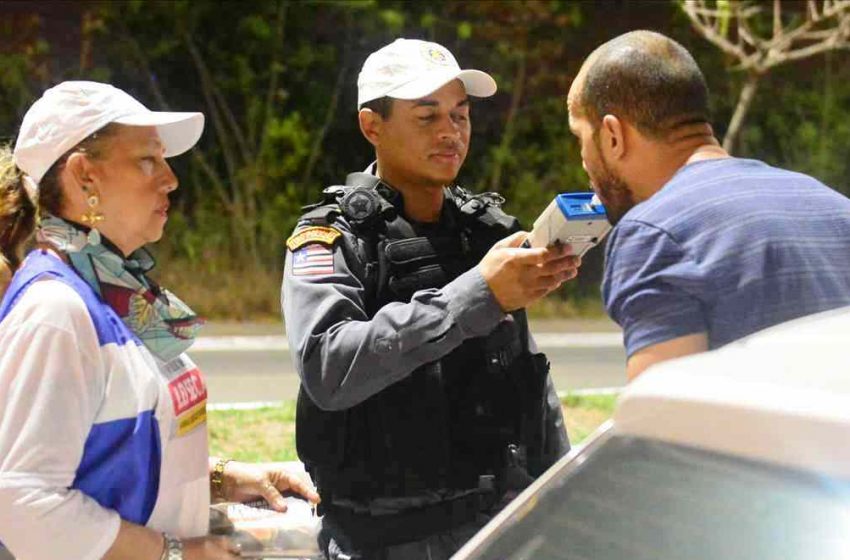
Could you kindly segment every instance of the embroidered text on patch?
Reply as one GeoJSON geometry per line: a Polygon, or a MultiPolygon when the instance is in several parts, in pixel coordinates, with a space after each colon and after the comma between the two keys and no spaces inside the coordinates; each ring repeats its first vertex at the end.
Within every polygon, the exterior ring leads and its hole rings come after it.
{"type": "Polygon", "coordinates": [[[294,276],[309,276],[328,275],[334,273],[333,260],[333,254],[330,249],[320,244],[311,244],[294,252],[292,259],[292,272],[294,276]]]}
{"type": "Polygon", "coordinates": [[[332,227],[312,226],[297,230],[286,242],[287,248],[291,251],[295,251],[309,244],[316,243],[331,247],[341,235],[340,231],[332,227]]]}

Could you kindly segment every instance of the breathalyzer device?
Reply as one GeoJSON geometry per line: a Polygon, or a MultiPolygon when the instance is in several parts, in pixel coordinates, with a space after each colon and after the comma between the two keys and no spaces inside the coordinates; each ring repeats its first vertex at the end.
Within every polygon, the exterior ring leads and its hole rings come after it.
{"type": "Polygon", "coordinates": [[[574,255],[581,256],[602,240],[611,228],[603,205],[596,195],[590,192],[561,193],[552,201],[535,222],[526,243],[532,247],[546,247],[558,243],[571,245],[574,255]]]}

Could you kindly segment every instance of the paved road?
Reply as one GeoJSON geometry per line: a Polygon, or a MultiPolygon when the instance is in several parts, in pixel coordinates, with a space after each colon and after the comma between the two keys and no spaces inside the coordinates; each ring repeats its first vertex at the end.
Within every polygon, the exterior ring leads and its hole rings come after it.
{"type": "MultiPolygon", "coordinates": [[[[298,387],[298,378],[293,368],[285,338],[278,335],[254,335],[250,336],[216,336],[198,339],[190,354],[205,374],[209,389],[210,403],[229,403],[284,400],[296,398],[298,387]]],[[[601,332],[565,333],[537,331],[536,338],[541,349],[550,357],[554,382],[558,391],[619,386],[624,383],[624,356],[618,332],[601,332]]]]}

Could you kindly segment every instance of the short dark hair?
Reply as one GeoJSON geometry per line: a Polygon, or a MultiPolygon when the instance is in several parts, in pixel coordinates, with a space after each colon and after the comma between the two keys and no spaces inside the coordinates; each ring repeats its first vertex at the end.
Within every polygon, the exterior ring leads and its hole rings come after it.
{"type": "Polygon", "coordinates": [[[385,96],[367,102],[362,104],[360,108],[363,109],[369,109],[381,116],[381,118],[385,120],[389,118],[391,114],[393,105],[393,99],[387,96],[385,96]]]}
{"type": "Polygon", "coordinates": [[[578,111],[586,116],[597,130],[604,115],[612,114],[628,120],[643,133],[655,137],[662,137],[681,125],[699,122],[709,122],[708,89],[703,75],[690,53],[679,43],[661,34],[649,31],[633,31],[620,36],[598,47],[587,60],[588,67],[578,103],[578,111]]]}

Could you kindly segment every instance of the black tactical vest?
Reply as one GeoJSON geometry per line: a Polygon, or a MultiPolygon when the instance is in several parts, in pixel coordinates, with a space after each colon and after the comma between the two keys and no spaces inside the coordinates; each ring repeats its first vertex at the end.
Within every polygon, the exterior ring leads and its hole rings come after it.
{"type": "MultiPolygon", "coordinates": [[[[525,485],[549,465],[542,465],[545,432],[544,413],[548,367],[544,354],[529,354],[525,312],[513,313],[488,336],[470,339],[449,354],[424,365],[405,378],[347,411],[322,411],[301,387],[297,407],[297,450],[327,503],[341,499],[365,502],[380,497],[418,496],[434,491],[478,488],[481,476],[492,476],[497,490],[525,485]]],[[[325,191],[330,200],[311,208],[301,221],[329,225],[342,214],[356,235],[366,241],[368,268],[369,316],[390,302],[408,302],[416,290],[440,288],[477,264],[493,244],[519,228],[515,219],[501,212],[498,194],[472,195],[457,187],[447,189],[441,220],[436,227],[419,227],[405,220],[399,210],[400,196],[370,175],[352,174],[348,182],[359,186],[333,187],[325,191]]]]}

